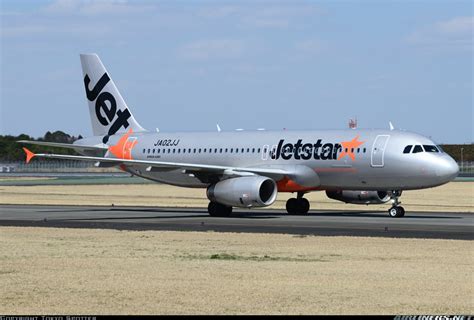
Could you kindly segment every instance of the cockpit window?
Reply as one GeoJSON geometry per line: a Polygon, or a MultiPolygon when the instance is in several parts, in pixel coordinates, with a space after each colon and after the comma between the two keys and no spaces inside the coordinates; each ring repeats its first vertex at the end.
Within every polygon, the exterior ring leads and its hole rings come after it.
{"type": "Polygon", "coordinates": [[[444,152],[443,148],[439,145],[437,145],[437,147],[439,151],[439,152],[443,153],[444,152]]]}
{"type": "Polygon", "coordinates": [[[416,153],[423,152],[423,150],[421,146],[422,145],[415,145],[413,151],[413,153],[416,153]]]}
{"type": "Polygon", "coordinates": [[[436,146],[432,145],[423,145],[424,148],[426,152],[439,152],[436,146]]]}
{"type": "Polygon", "coordinates": [[[405,147],[403,153],[406,154],[410,153],[411,149],[412,149],[412,145],[409,145],[405,147]]]}

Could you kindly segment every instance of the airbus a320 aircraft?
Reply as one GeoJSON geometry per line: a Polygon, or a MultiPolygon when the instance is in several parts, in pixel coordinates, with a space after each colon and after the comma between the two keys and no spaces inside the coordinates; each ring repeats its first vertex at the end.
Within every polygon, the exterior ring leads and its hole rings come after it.
{"type": "Polygon", "coordinates": [[[400,206],[399,198],[403,190],[424,189],[444,184],[456,178],[459,169],[456,162],[431,140],[418,134],[395,130],[353,130],[221,132],[204,133],[196,132],[159,133],[147,131],[137,122],[99,58],[96,54],[81,54],[81,60],[86,95],[92,123],[93,135],[70,144],[30,141],[19,141],[25,143],[72,148],[83,156],[52,154],[35,154],[25,148],[28,163],[33,157],[93,161],[97,167],[117,166],[122,170],[143,178],[183,187],[206,188],[209,201],[208,211],[211,216],[230,216],[233,207],[249,208],[271,206],[276,199],[278,192],[293,192],[298,196],[287,200],[286,207],[288,214],[306,214],[311,206],[304,196],[307,192],[324,190],[329,198],[356,204],[378,204],[391,202],[391,207],[388,211],[391,217],[402,217],[406,211],[400,206]]]}

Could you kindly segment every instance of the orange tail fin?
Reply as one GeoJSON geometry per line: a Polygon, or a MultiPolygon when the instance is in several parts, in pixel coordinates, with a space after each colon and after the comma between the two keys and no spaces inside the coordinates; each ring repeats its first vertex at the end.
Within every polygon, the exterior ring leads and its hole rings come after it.
{"type": "Polygon", "coordinates": [[[26,156],[26,163],[29,163],[31,160],[35,155],[34,153],[27,149],[28,148],[23,147],[24,152],[25,150],[26,156]]]}

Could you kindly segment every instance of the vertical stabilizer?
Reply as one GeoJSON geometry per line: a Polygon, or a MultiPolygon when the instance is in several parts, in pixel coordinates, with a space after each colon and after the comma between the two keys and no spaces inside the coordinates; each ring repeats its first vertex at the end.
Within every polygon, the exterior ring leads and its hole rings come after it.
{"type": "Polygon", "coordinates": [[[91,118],[93,133],[96,136],[105,136],[102,142],[107,143],[108,137],[117,133],[127,132],[131,129],[134,132],[146,131],[138,123],[133,116],[109,74],[96,54],[80,54],[84,79],[83,79],[91,118]]]}

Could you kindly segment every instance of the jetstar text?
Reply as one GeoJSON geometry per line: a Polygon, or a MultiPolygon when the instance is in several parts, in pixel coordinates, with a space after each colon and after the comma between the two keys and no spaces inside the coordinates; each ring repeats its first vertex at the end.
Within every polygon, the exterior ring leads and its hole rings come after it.
{"type": "Polygon", "coordinates": [[[271,159],[278,159],[289,160],[293,158],[297,160],[308,160],[312,158],[318,160],[336,160],[338,151],[342,150],[341,144],[337,143],[327,143],[323,144],[321,139],[318,139],[316,143],[303,143],[301,138],[295,143],[285,143],[284,139],[279,141],[276,151],[271,153],[271,159]]]}

